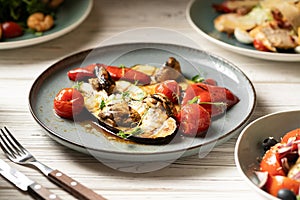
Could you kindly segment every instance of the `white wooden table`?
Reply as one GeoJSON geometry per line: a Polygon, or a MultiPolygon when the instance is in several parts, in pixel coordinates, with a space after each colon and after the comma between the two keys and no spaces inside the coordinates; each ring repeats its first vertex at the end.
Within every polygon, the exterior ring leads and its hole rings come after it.
{"type": "MultiPolygon", "coordinates": [[[[52,167],[60,169],[108,199],[203,199],[207,200],[216,199],[230,200],[235,199],[260,199],[242,178],[238,172],[234,160],[234,148],[237,136],[223,144],[214,148],[205,158],[201,159],[195,156],[180,159],[164,169],[144,174],[123,173],[109,168],[100,163],[92,157],[72,150],[59,144],[48,137],[44,129],[37,124],[29,112],[28,101],[28,96],[30,88],[37,76],[52,64],[60,59],[76,52],[94,47],[109,37],[127,30],[144,27],[159,27],[175,30],[196,41],[203,49],[223,57],[235,64],[248,76],[255,86],[257,97],[257,106],[251,120],[269,113],[290,109],[300,109],[300,62],[288,63],[267,61],[238,55],[216,46],[200,36],[187,22],[185,12],[189,0],[153,0],[149,1],[125,0],[95,0],[91,14],[79,27],[70,33],[49,42],[29,47],[10,50],[0,50],[0,127],[7,126],[11,129],[22,144],[27,147],[39,160],[52,167]]],[[[36,170],[11,163],[1,152],[0,157],[33,179],[41,183],[64,199],[75,199],[67,193],[50,182],[36,170]]],[[[4,179],[0,177],[0,200],[25,200],[32,198],[26,194],[22,193],[4,179]]]]}

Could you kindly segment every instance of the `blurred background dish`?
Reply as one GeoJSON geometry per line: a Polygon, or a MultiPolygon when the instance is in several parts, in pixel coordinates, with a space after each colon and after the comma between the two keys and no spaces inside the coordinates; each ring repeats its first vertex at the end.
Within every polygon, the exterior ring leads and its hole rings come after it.
{"type": "Polygon", "coordinates": [[[213,4],[218,4],[223,2],[225,0],[215,0],[211,1],[205,0],[192,0],[187,7],[186,13],[187,19],[189,23],[199,34],[207,39],[213,43],[224,48],[239,54],[262,59],[277,61],[300,61],[300,55],[296,53],[276,53],[259,51],[254,48],[252,44],[243,44],[236,40],[234,36],[229,36],[228,34],[217,31],[214,26],[214,19],[221,13],[217,13],[213,7],[213,4]]]}
{"type": "Polygon", "coordinates": [[[18,37],[12,38],[8,38],[0,42],[0,50],[5,49],[12,49],[22,47],[29,46],[45,42],[56,38],[64,35],[71,31],[80,25],[86,18],[90,12],[92,8],[93,4],[93,0],[78,0],[74,1],[70,0],[65,0],[60,7],[59,7],[55,16],[55,23],[54,27],[47,31],[43,33],[39,36],[31,32],[27,32],[25,31],[23,35],[18,37]]]}

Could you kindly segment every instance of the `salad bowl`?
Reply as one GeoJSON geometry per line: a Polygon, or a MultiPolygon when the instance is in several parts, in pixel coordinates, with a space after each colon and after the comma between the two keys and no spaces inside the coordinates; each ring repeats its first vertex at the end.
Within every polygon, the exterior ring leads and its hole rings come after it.
{"type": "Polygon", "coordinates": [[[269,199],[279,199],[264,190],[259,187],[260,181],[257,177],[256,172],[260,170],[260,161],[264,154],[263,143],[264,140],[270,137],[272,137],[278,141],[287,133],[300,127],[300,110],[290,110],[286,111],[282,111],[269,114],[261,117],[248,124],[242,131],[238,138],[235,148],[235,161],[239,172],[244,179],[251,187],[255,191],[264,198],[269,199]]]}

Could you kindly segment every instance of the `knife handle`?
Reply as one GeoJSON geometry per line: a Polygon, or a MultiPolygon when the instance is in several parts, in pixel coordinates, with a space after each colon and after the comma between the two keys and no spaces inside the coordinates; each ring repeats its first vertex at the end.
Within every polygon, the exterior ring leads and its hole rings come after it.
{"type": "Polygon", "coordinates": [[[106,200],[106,199],[80,183],[76,181],[67,175],[62,172],[58,170],[53,170],[52,172],[48,174],[49,179],[60,186],[64,189],[70,193],[75,197],[76,197],[81,200],[106,200]]]}
{"type": "Polygon", "coordinates": [[[41,200],[61,200],[58,196],[51,192],[47,189],[41,185],[35,182],[35,183],[32,184],[28,186],[28,193],[33,197],[36,199],[41,200]]]}

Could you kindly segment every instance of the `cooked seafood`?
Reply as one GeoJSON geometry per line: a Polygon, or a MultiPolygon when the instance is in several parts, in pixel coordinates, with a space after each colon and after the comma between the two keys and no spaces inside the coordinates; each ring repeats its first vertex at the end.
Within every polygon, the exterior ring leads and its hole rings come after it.
{"type": "Polygon", "coordinates": [[[218,31],[233,34],[238,41],[242,43],[253,43],[253,46],[258,50],[276,52],[280,51],[291,52],[297,52],[298,46],[300,45],[299,41],[300,15],[300,2],[295,0],[285,1],[287,0],[265,0],[257,1],[255,6],[254,6],[247,12],[238,12],[238,8],[233,9],[228,7],[230,3],[238,5],[242,8],[247,7],[249,8],[249,1],[243,1],[227,0],[220,4],[212,6],[219,12],[226,12],[218,16],[214,21],[214,26],[218,31]]]}
{"type": "Polygon", "coordinates": [[[57,12],[58,7],[62,4],[64,0],[31,0],[27,1],[23,0],[9,0],[11,1],[4,0],[0,0],[0,32],[4,33],[0,35],[0,41],[21,36],[25,33],[28,32],[27,29],[31,29],[33,31],[39,33],[35,35],[40,35],[41,33],[46,31],[54,27],[55,20],[55,16],[57,12]]]}
{"type": "MultiPolygon", "coordinates": [[[[205,136],[213,117],[223,114],[227,110],[234,106],[240,100],[229,89],[217,86],[215,81],[211,79],[206,79],[197,77],[190,80],[183,77],[180,64],[175,58],[170,57],[166,63],[160,68],[152,66],[139,64],[131,68],[112,66],[97,63],[80,68],[73,69],[68,72],[69,79],[76,82],[75,88],[80,92],[84,101],[84,106],[95,118],[99,126],[110,133],[124,139],[146,144],[160,144],[169,143],[176,134],[181,134],[187,136],[205,136]],[[193,108],[193,112],[188,111],[193,108]],[[134,75],[133,77],[127,74],[134,75]]],[[[66,113],[60,110],[61,107],[55,107],[56,113],[66,113]]]]}
{"type": "Polygon", "coordinates": [[[41,12],[37,12],[30,15],[27,20],[27,24],[28,28],[29,28],[38,32],[44,32],[50,29],[54,26],[54,18],[50,15],[45,15],[45,14],[41,12]]]}

